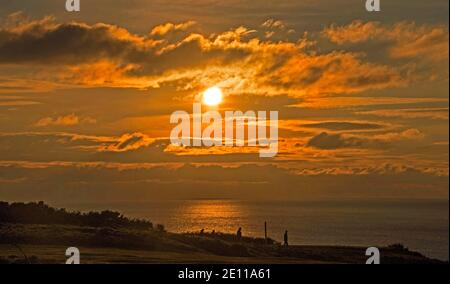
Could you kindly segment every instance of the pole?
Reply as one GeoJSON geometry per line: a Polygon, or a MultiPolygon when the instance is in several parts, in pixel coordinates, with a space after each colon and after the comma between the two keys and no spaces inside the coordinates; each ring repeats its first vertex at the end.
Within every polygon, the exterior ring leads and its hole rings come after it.
{"type": "Polygon", "coordinates": [[[267,222],[264,222],[265,232],[265,240],[267,244],[267,222]]]}

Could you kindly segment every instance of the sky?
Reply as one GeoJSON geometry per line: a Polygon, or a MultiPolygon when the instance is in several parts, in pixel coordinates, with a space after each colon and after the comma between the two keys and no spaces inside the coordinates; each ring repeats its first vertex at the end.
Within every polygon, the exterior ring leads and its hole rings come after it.
{"type": "Polygon", "coordinates": [[[406,198],[448,199],[449,82],[448,43],[449,2],[445,0],[417,1],[381,1],[381,12],[366,12],[364,1],[286,0],[183,0],[164,1],[138,0],[81,0],[81,12],[67,13],[64,0],[0,0],[0,200],[35,200],[76,202],[138,201],[168,199],[223,198],[263,200],[406,198]],[[223,102],[216,108],[222,113],[229,110],[279,111],[279,151],[277,157],[262,159],[254,147],[180,147],[170,144],[170,115],[179,109],[192,113],[193,100],[205,90],[215,85],[224,93],[223,102]]]}

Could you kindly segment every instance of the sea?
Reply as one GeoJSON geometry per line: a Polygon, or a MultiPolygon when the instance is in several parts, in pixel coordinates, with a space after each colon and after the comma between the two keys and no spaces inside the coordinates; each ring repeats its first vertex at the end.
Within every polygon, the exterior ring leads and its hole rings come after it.
{"type": "Polygon", "coordinates": [[[148,219],[155,224],[163,224],[169,232],[197,232],[201,230],[229,233],[235,233],[240,226],[244,235],[254,237],[264,237],[264,223],[267,223],[268,236],[278,241],[282,241],[284,232],[288,229],[289,243],[293,245],[328,245],[373,247],[400,243],[412,250],[417,251],[429,257],[444,260],[449,260],[449,200],[386,200],[368,201],[361,200],[341,201],[247,201],[222,199],[202,200],[174,200],[170,201],[62,204],[51,204],[60,207],[81,211],[116,210],[128,217],[148,219]]]}

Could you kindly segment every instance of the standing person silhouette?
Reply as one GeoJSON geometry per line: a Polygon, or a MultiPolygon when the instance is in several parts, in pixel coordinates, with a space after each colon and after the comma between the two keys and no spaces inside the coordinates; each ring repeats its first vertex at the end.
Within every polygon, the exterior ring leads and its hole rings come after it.
{"type": "Polygon", "coordinates": [[[240,240],[242,237],[242,229],[240,226],[236,234],[238,240],[240,240]]]}
{"type": "Polygon", "coordinates": [[[284,246],[288,246],[288,231],[286,230],[284,234],[284,246]]]}

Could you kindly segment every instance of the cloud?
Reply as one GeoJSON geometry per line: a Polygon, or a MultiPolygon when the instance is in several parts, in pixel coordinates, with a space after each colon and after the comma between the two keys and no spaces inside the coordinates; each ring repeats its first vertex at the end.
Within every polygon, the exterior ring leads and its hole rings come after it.
{"type": "Polygon", "coordinates": [[[0,101],[0,107],[12,107],[25,106],[29,106],[41,104],[39,102],[23,100],[9,100],[7,101],[0,101]]]}
{"type": "Polygon", "coordinates": [[[362,140],[354,137],[347,137],[347,138],[340,134],[328,134],[327,132],[323,132],[311,138],[308,142],[307,146],[321,149],[328,150],[343,148],[347,148],[358,147],[362,146],[363,142],[362,140]]]}
{"type": "Polygon", "coordinates": [[[357,54],[333,51],[332,53],[316,55],[297,54],[287,59],[286,63],[273,73],[271,77],[275,84],[283,87],[286,89],[290,88],[297,91],[299,95],[303,96],[307,94],[312,95],[318,95],[350,93],[357,93],[368,90],[375,89],[381,89],[406,86],[409,82],[395,68],[371,63],[364,63],[359,59],[357,54]]]}
{"type": "Polygon", "coordinates": [[[248,155],[254,159],[258,159],[261,149],[258,147],[249,147],[251,146],[243,147],[229,147],[223,146],[201,147],[185,147],[173,145],[168,145],[164,150],[165,153],[170,153],[179,156],[209,156],[214,155],[218,156],[225,155],[248,155]]]}
{"type": "Polygon", "coordinates": [[[374,136],[374,140],[379,141],[384,141],[389,142],[405,140],[419,140],[424,138],[425,137],[423,133],[417,129],[408,129],[398,133],[389,133],[376,135],[374,136]]]}
{"type": "Polygon", "coordinates": [[[323,34],[332,41],[340,45],[347,43],[360,43],[372,40],[382,41],[390,43],[389,51],[391,58],[411,58],[424,57],[434,62],[438,62],[442,60],[448,60],[448,27],[442,26],[418,25],[412,22],[401,22],[390,25],[384,25],[379,22],[364,22],[360,20],[356,20],[345,26],[339,26],[333,25],[323,31],[323,34]]]}
{"type": "Polygon", "coordinates": [[[380,97],[328,97],[310,98],[306,98],[302,101],[298,103],[288,106],[292,107],[310,109],[329,109],[352,108],[366,106],[380,106],[393,105],[425,104],[436,103],[447,103],[449,99],[441,98],[424,98],[380,97]]]}
{"type": "Polygon", "coordinates": [[[363,130],[376,130],[384,128],[386,126],[381,124],[368,122],[356,122],[336,121],[323,121],[325,122],[308,123],[299,125],[300,127],[309,128],[327,129],[333,131],[342,131],[363,130]]]}
{"type": "Polygon", "coordinates": [[[443,198],[448,197],[448,175],[439,175],[426,170],[405,165],[391,164],[383,164],[373,167],[369,166],[357,168],[335,167],[326,169],[300,168],[295,171],[270,164],[266,165],[248,164],[231,166],[212,164],[152,165],[117,164],[109,163],[61,163],[0,162],[2,177],[0,181],[0,192],[4,199],[40,199],[44,197],[51,202],[57,200],[88,201],[100,198],[105,201],[114,201],[123,200],[142,201],[166,198],[186,198],[216,196],[215,197],[270,200],[277,199],[303,200],[307,198],[340,197],[395,197],[430,196],[443,198]],[[274,196],[274,188],[279,188],[274,196]]]}
{"type": "Polygon", "coordinates": [[[356,114],[360,115],[384,117],[395,117],[409,119],[415,119],[424,118],[428,119],[449,120],[449,108],[408,108],[406,109],[384,109],[367,111],[363,111],[355,112],[356,114]]]}
{"type": "Polygon", "coordinates": [[[143,162],[156,161],[163,162],[162,155],[156,156],[157,152],[161,153],[162,150],[153,151],[148,147],[154,144],[156,140],[142,133],[128,133],[118,136],[105,136],[85,135],[72,133],[56,132],[25,132],[23,133],[0,133],[0,155],[4,161],[9,160],[51,161],[57,160],[72,161],[122,161],[131,160],[143,162]],[[147,149],[148,157],[143,157],[141,152],[137,153],[137,151],[147,149]]]}
{"type": "MultiPolygon", "coordinates": [[[[0,28],[0,64],[12,64],[22,66],[42,66],[39,71],[33,73],[34,79],[46,80],[63,85],[130,87],[142,89],[158,88],[165,84],[177,85],[181,89],[199,89],[220,83],[232,91],[265,95],[275,95],[286,94],[297,97],[327,94],[356,93],[368,90],[405,86],[408,82],[400,71],[390,66],[365,62],[361,54],[341,51],[321,52],[307,52],[304,47],[310,42],[304,37],[295,42],[287,41],[272,42],[259,39],[255,30],[242,27],[216,34],[186,33],[181,39],[174,42],[163,38],[172,30],[183,30],[193,23],[187,22],[179,25],[167,24],[155,28],[153,33],[159,35],[162,39],[154,39],[148,36],[136,35],[121,27],[100,23],[90,25],[83,23],[58,23],[53,17],[47,17],[40,20],[23,21],[11,26],[0,28]]],[[[266,24],[272,26],[281,27],[277,20],[266,24]]]]}
{"type": "MultiPolygon", "coordinates": [[[[47,82],[43,80],[38,80],[32,78],[28,79],[24,78],[19,79],[17,78],[9,78],[5,75],[6,76],[0,76],[0,94],[22,93],[39,92],[43,92],[51,90],[58,86],[53,82],[47,82]]],[[[6,72],[0,69],[0,74],[9,74],[10,75],[14,73],[13,68],[9,65],[6,72]]],[[[27,71],[29,74],[30,70],[28,67],[27,71]]]]}
{"type": "Polygon", "coordinates": [[[265,33],[265,37],[267,38],[271,38],[275,33],[281,31],[286,33],[284,34],[290,35],[294,34],[296,32],[295,29],[289,27],[286,23],[281,20],[277,20],[272,18],[267,20],[260,26],[265,29],[266,29],[265,33]]]}
{"type": "Polygon", "coordinates": [[[178,24],[168,23],[156,26],[151,30],[150,34],[153,36],[163,36],[175,31],[184,31],[191,27],[195,25],[197,23],[194,21],[190,21],[178,24]]]}
{"type": "Polygon", "coordinates": [[[92,124],[96,123],[96,120],[92,118],[88,117],[80,117],[74,114],[68,114],[70,115],[61,116],[53,118],[51,117],[46,117],[42,118],[35,123],[34,125],[38,127],[57,126],[72,126],[82,124],[92,124]]]}
{"type": "Polygon", "coordinates": [[[89,25],[82,23],[57,23],[53,17],[46,17],[40,20],[21,22],[13,27],[0,29],[0,63],[18,64],[25,63],[57,64],[68,63],[76,64],[82,62],[95,61],[102,58],[115,59],[127,58],[128,60],[133,61],[133,57],[143,54],[149,48],[157,42],[134,35],[122,28],[116,26],[99,23],[93,25],[89,25]]]}
{"type": "Polygon", "coordinates": [[[284,21],[272,19],[267,19],[262,25],[262,27],[268,28],[285,29],[286,27],[286,25],[282,22],[284,21]]]}
{"type": "Polygon", "coordinates": [[[323,132],[313,137],[307,142],[306,146],[326,150],[332,150],[346,148],[379,148],[386,149],[389,143],[406,140],[419,140],[424,138],[424,134],[416,129],[408,129],[401,132],[390,132],[382,134],[378,134],[371,136],[354,135],[344,134],[332,134],[325,132],[323,132]]]}
{"type": "Polygon", "coordinates": [[[125,152],[138,149],[142,147],[146,147],[154,143],[156,139],[153,139],[144,134],[140,133],[134,133],[132,134],[125,134],[118,138],[116,142],[113,143],[100,148],[100,151],[105,152],[125,152]]]}

